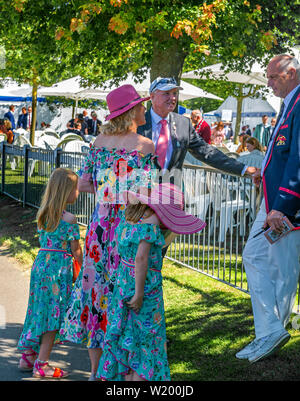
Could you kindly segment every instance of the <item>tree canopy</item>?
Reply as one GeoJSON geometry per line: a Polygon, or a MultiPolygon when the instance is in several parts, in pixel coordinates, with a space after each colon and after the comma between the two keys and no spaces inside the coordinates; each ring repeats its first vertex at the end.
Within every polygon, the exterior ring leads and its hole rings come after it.
{"type": "Polygon", "coordinates": [[[57,38],[63,42],[73,41],[81,44],[89,58],[89,65],[85,75],[95,80],[103,81],[105,77],[122,77],[132,70],[139,77],[144,69],[150,69],[152,80],[159,75],[172,75],[179,79],[183,69],[194,69],[211,63],[216,59],[236,70],[247,70],[255,60],[261,60],[264,56],[282,52],[286,47],[299,39],[299,17],[297,11],[297,1],[275,0],[271,2],[267,0],[213,0],[209,2],[190,0],[107,0],[99,1],[77,0],[71,11],[69,25],[62,25],[57,28],[57,38]]]}
{"type": "Polygon", "coordinates": [[[34,69],[43,80],[51,83],[60,76],[72,74],[67,67],[73,70],[73,76],[78,73],[86,79],[88,83],[101,83],[110,78],[122,79],[131,71],[138,77],[142,77],[146,69],[150,69],[152,80],[159,75],[172,75],[180,79],[182,70],[195,69],[219,61],[233,69],[247,70],[255,60],[261,60],[264,56],[282,52],[288,45],[292,45],[299,41],[299,0],[216,0],[205,1],[193,0],[54,0],[41,0],[37,2],[26,0],[0,0],[1,13],[0,22],[0,43],[5,46],[8,61],[7,69],[22,81],[31,78],[34,69]]]}
{"type": "Polygon", "coordinates": [[[130,71],[140,80],[144,78],[146,71],[150,69],[151,79],[161,76],[173,76],[179,80],[183,71],[199,68],[217,62],[221,62],[233,70],[246,71],[250,69],[253,62],[283,51],[289,46],[299,43],[299,0],[207,0],[52,0],[41,0],[37,1],[23,0],[0,0],[0,45],[5,48],[6,57],[5,68],[0,69],[0,76],[12,78],[20,82],[29,82],[36,88],[38,84],[47,85],[71,76],[80,75],[87,85],[102,84],[109,79],[122,80],[130,71]]]}

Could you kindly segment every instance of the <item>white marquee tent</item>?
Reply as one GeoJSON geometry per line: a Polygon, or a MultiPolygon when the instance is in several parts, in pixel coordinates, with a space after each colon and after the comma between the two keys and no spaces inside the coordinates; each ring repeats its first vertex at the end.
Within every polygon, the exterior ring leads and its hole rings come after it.
{"type": "MultiPolygon", "coordinates": [[[[250,98],[246,98],[243,102],[242,107],[241,122],[241,126],[248,125],[252,128],[261,122],[262,115],[267,115],[269,118],[269,123],[271,117],[276,117],[277,111],[272,107],[268,101],[262,99],[250,98]]],[[[222,115],[223,117],[227,111],[231,112],[232,117],[231,121],[234,129],[235,125],[237,104],[236,98],[230,96],[222,103],[218,109],[203,115],[205,119],[210,121],[214,121],[222,119],[222,115]]]]}
{"type": "Polygon", "coordinates": [[[182,78],[189,78],[204,79],[206,78],[205,74],[209,73],[209,78],[221,79],[225,79],[231,82],[235,82],[245,84],[261,85],[264,86],[267,84],[267,79],[265,75],[265,69],[257,62],[253,64],[253,65],[249,74],[231,71],[225,72],[222,64],[220,63],[208,66],[201,69],[188,72],[182,74],[182,78]]]}
{"type": "MultiPolygon", "coordinates": [[[[87,98],[105,100],[108,93],[113,89],[121,85],[128,84],[132,84],[142,96],[146,96],[149,94],[150,80],[150,74],[148,73],[145,80],[141,82],[137,82],[133,75],[129,74],[128,78],[122,81],[118,85],[114,85],[111,80],[106,82],[103,86],[94,88],[86,88],[81,85],[79,76],[57,83],[50,87],[43,87],[38,90],[38,94],[41,96],[62,96],[76,100],[76,101],[87,98]]],[[[199,97],[203,97],[221,100],[223,99],[205,91],[195,86],[182,81],[180,85],[184,88],[180,92],[179,99],[183,101],[186,100],[199,97]]]]}

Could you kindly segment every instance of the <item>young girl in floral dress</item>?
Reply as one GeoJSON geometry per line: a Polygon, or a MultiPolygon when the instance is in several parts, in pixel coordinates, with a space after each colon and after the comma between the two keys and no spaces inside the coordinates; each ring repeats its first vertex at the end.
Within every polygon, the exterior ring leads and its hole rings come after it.
{"type": "Polygon", "coordinates": [[[153,188],[150,197],[128,191],[129,202],[125,212],[125,218],[120,224],[117,230],[120,261],[109,314],[104,351],[100,360],[97,377],[106,380],[116,380],[139,381],[143,380],[158,381],[170,380],[170,373],[167,356],[165,319],[162,284],[162,248],[165,242],[160,226],[176,233],[188,234],[200,231],[206,224],[192,215],[187,215],[183,210],[183,196],[180,190],[171,184],[160,184],[153,188]]]}
{"type": "Polygon", "coordinates": [[[53,345],[61,341],[58,332],[64,319],[72,288],[72,281],[77,277],[73,277],[73,261],[77,262],[80,267],[82,263],[82,252],[79,240],[80,236],[79,229],[75,216],[65,210],[67,205],[75,202],[78,196],[78,176],[69,169],[57,168],[52,174],[46,187],[37,217],[39,238],[41,247],[32,267],[31,274],[28,306],[23,330],[17,348],[23,352],[19,364],[19,369],[23,371],[33,371],[33,376],[39,378],[63,378],[69,374],[61,369],[50,366],[48,362],[53,345]]]}

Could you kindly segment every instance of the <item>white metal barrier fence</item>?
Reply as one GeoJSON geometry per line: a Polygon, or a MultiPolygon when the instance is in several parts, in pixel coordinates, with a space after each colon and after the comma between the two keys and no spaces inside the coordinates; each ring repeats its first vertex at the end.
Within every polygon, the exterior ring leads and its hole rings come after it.
{"type": "MultiPolygon", "coordinates": [[[[233,176],[205,166],[184,165],[182,184],[185,195],[185,209],[208,223],[204,230],[199,233],[187,236],[183,235],[177,236],[168,249],[166,257],[171,260],[196,271],[214,278],[245,292],[249,292],[242,259],[242,252],[257,211],[260,201],[260,195],[250,179],[233,176]]],[[[1,176],[0,192],[5,194],[21,202],[35,207],[39,206],[42,193],[52,170],[60,166],[66,166],[77,172],[85,155],[84,153],[67,152],[15,146],[0,143],[1,166],[0,168],[1,176]]],[[[81,193],[76,203],[70,210],[76,215],[80,224],[87,225],[95,204],[94,195],[81,193]]]]}

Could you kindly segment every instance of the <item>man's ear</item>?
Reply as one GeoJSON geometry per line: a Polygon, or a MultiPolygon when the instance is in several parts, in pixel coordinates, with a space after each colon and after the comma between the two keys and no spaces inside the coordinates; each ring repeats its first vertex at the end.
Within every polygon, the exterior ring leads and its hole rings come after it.
{"type": "Polygon", "coordinates": [[[296,79],[296,75],[297,73],[295,68],[294,67],[290,67],[289,71],[287,73],[288,75],[289,73],[292,80],[296,79]]]}

